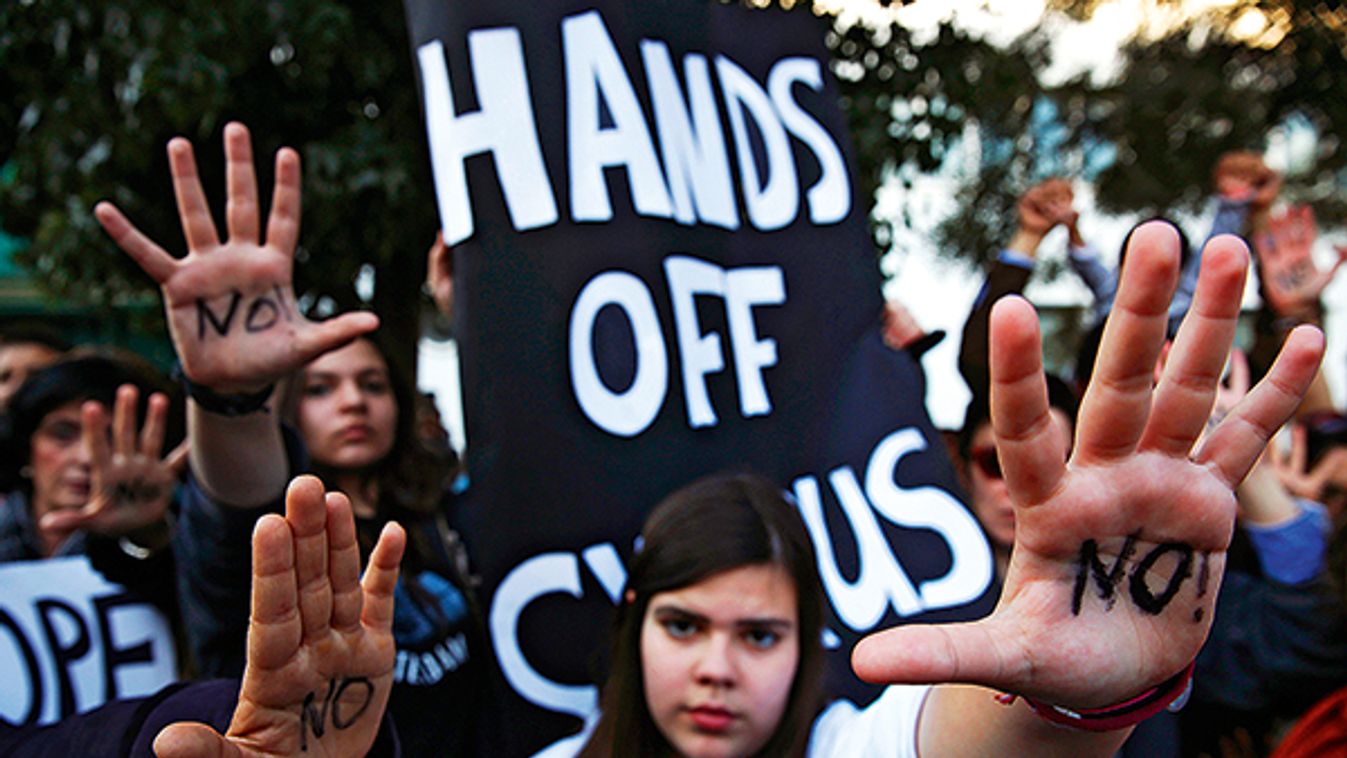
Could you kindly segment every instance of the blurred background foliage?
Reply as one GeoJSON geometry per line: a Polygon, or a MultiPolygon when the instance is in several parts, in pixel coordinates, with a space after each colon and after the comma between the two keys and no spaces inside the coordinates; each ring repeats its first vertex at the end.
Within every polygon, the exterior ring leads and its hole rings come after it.
{"type": "MultiPolygon", "coordinates": [[[[899,23],[835,29],[828,37],[852,130],[867,196],[885,180],[911,187],[916,176],[943,168],[960,145],[975,152],[974,171],[962,171],[956,212],[939,226],[936,243],[943,254],[982,262],[994,256],[1013,228],[1016,196],[1038,180],[1059,174],[1094,184],[1098,206],[1104,212],[1149,215],[1198,212],[1211,191],[1210,172],[1220,154],[1233,149],[1265,150],[1273,130],[1292,130],[1314,139],[1313,159],[1290,167],[1284,191],[1286,199],[1313,204],[1325,225],[1338,226],[1347,215],[1347,153],[1339,141],[1347,125],[1347,9],[1338,3],[1277,0],[1149,0],[1151,18],[1121,50],[1121,65],[1115,77],[1101,83],[1084,74],[1048,85],[1041,76],[1052,63],[1051,36],[1063,17],[1086,21],[1109,0],[1049,0],[1047,12],[1029,31],[1001,47],[970,38],[947,21],[933,38],[919,41],[899,23]]],[[[890,248],[894,224],[911,223],[907,206],[899,218],[872,218],[872,232],[881,251],[890,248]]]]}
{"type": "MultiPolygon", "coordinates": [[[[437,221],[402,6],[349,0],[108,0],[15,0],[0,7],[0,113],[0,228],[23,241],[13,255],[53,297],[123,311],[139,303],[145,329],[160,328],[151,283],[101,233],[90,212],[97,199],[110,198],[169,250],[182,251],[163,145],[177,133],[193,139],[209,196],[223,204],[220,134],[228,119],[243,119],[253,128],[264,193],[270,182],[269,159],[282,141],[299,149],[304,159],[304,227],[296,287],[307,300],[342,310],[365,303],[379,311],[408,361],[419,329],[424,257],[437,221]],[[363,266],[376,284],[364,299],[352,285],[363,266]]],[[[1313,159],[1291,168],[1287,196],[1312,203],[1327,224],[1347,214],[1347,153],[1337,140],[1347,124],[1347,12],[1336,4],[1259,0],[1224,0],[1143,30],[1123,50],[1120,74],[1102,83],[1084,75],[1048,85],[1041,75],[1052,64],[1052,30],[1066,18],[1090,19],[1108,0],[1050,0],[1040,23],[1008,44],[991,45],[947,19],[934,33],[915,34],[896,20],[844,23],[823,0],[779,1],[780,5],[820,15],[857,149],[859,179],[866,197],[888,181],[909,187],[920,175],[960,168],[957,210],[939,227],[936,245],[949,256],[985,261],[1009,235],[1017,193],[1044,176],[1065,175],[1095,183],[1101,210],[1145,214],[1197,210],[1209,190],[1210,168],[1220,153],[1235,148],[1263,149],[1272,130],[1292,126],[1316,136],[1313,159]]],[[[912,223],[906,205],[896,216],[871,219],[878,253],[892,247],[895,226],[912,223]]],[[[1158,8],[1185,5],[1179,0],[1148,0],[1158,8]]],[[[906,3],[869,1],[891,13],[906,3]]]]}
{"type": "Polygon", "coordinates": [[[70,0],[21,0],[0,5],[0,90],[12,93],[0,103],[0,163],[0,226],[31,243],[14,255],[54,296],[111,307],[151,299],[144,318],[162,323],[153,283],[103,235],[91,213],[95,201],[110,198],[153,238],[178,255],[185,250],[175,211],[164,146],[173,135],[185,135],[195,143],[202,179],[220,222],[223,218],[222,128],[231,118],[245,121],[252,129],[264,202],[270,195],[272,156],[281,143],[297,147],[303,158],[304,211],[296,289],[304,300],[341,311],[361,304],[353,283],[357,272],[367,265],[376,283],[368,304],[377,310],[409,361],[418,329],[425,254],[437,228],[432,188],[401,4],[296,0],[265,2],[230,0],[121,0],[93,3],[70,0]]]}

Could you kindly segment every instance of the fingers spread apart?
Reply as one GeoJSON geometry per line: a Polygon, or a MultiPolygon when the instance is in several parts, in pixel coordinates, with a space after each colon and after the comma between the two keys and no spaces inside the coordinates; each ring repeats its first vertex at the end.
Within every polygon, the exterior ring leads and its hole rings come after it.
{"type": "Polygon", "coordinates": [[[137,229],[116,206],[104,200],[96,205],[94,211],[95,216],[105,231],[123,251],[129,255],[147,274],[159,284],[166,282],[177,269],[178,262],[162,248],[137,229]]]}
{"type": "Polygon", "coordinates": [[[230,241],[256,244],[258,239],[259,221],[259,206],[251,138],[245,125],[237,122],[231,122],[225,126],[224,136],[227,192],[226,217],[230,241]]]}
{"type": "Polygon", "coordinates": [[[177,137],[169,141],[167,148],[173,185],[178,206],[181,225],[190,251],[200,252],[219,247],[219,241],[214,222],[199,176],[191,143],[183,137],[177,137]]]}

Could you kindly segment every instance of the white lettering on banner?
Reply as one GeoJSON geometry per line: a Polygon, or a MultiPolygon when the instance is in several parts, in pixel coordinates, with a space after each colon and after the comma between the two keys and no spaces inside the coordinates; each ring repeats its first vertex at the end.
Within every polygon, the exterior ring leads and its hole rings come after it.
{"type": "Polygon", "coordinates": [[[83,557],[0,564],[0,678],[0,720],[15,725],[51,724],[70,714],[87,711],[113,699],[151,694],[176,679],[176,653],[168,623],[156,609],[103,579],[83,557]]]}
{"type": "Polygon", "coordinates": [[[724,95],[737,154],[745,203],[750,221],[757,230],[769,231],[785,227],[796,217],[799,203],[795,161],[791,152],[787,132],[777,117],[768,94],[748,73],[727,57],[717,56],[716,65],[724,95]],[[762,138],[766,157],[765,177],[760,176],[756,159],[751,144],[747,118],[751,118],[762,138]]]}
{"type": "MultiPolygon", "coordinates": [[[[870,632],[883,620],[890,605],[902,617],[976,601],[992,582],[991,549],[967,510],[953,497],[933,486],[903,488],[893,480],[902,457],[927,449],[925,439],[916,428],[903,428],[884,437],[872,451],[867,464],[864,490],[850,467],[838,467],[828,476],[859,552],[860,574],[855,582],[846,581],[837,566],[832,539],[823,516],[821,495],[816,477],[800,476],[793,482],[795,497],[816,551],[824,589],[839,619],[856,633],[870,632]],[[914,585],[883,533],[876,515],[903,527],[931,529],[947,543],[953,562],[946,575],[914,585]]],[[[580,558],[572,552],[559,551],[534,556],[515,567],[498,587],[490,610],[490,631],[505,678],[522,697],[544,708],[583,717],[597,707],[597,688],[555,683],[534,669],[523,653],[518,637],[519,618],[533,601],[558,592],[581,598],[580,558]]],[[[618,603],[627,577],[612,543],[601,543],[581,550],[583,561],[614,605],[618,603]]],[[[840,646],[840,637],[826,629],[823,640],[830,650],[840,646]]]]}
{"type": "Polygon", "coordinates": [[[927,446],[924,436],[915,428],[907,428],[888,435],[873,451],[866,473],[865,492],[874,509],[891,522],[902,527],[930,529],[939,534],[950,547],[953,557],[950,570],[943,577],[927,580],[920,587],[921,604],[925,608],[950,607],[970,602],[982,595],[993,579],[992,554],[984,533],[972,513],[944,490],[933,486],[901,488],[894,479],[897,468],[903,456],[924,451],[927,446]]]}
{"type": "Polygon", "coordinates": [[[615,605],[619,603],[619,599],[626,582],[626,571],[614,546],[608,543],[602,543],[585,549],[582,553],[585,562],[598,580],[610,599],[615,605]]]}
{"type": "MultiPolygon", "coordinates": [[[[435,39],[417,47],[435,182],[446,243],[455,244],[472,235],[475,225],[464,165],[469,156],[491,154],[511,221],[518,232],[558,222],[558,205],[540,146],[537,124],[565,123],[570,209],[575,222],[607,222],[613,214],[604,172],[612,167],[625,169],[635,212],[642,216],[734,230],[740,226],[725,130],[718,114],[706,55],[690,52],[682,57],[685,92],[665,41],[641,39],[640,53],[653,113],[654,131],[600,12],[591,10],[561,20],[566,117],[535,113],[520,31],[514,27],[477,30],[467,34],[468,55],[479,111],[456,114],[443,43],[435,39]],[[612,125],[603,126],[600,114],[606,110],[612,125]]],[[[820,92],[824,73],[817,59],[786,56],[768,69],[765,87],[727,55],[716,55],[715,69],[740,171],[739,189],[752,227],[765,232],[789,226],[800,214],[801,180],[790,143],[793,136],[819,160],[820,178],[805,192],[810,223],[824,225],[841,222],[852,209],[851,183],[838,141],[792,95],[796,83],[820,92]],[[749,136],[754,129],[762,137],[764,163],[760,168],[749,136]]]]}
{"type": "Polygon", "coordinates": [[[583,288],[572,310],[569,329],[569,362],[573,390],[584,413],[596,425],[614,435],[628,437],[636,436],[655,420],[667,392],[667,354],[653,300],[647,288],[639,278],[629,273],[610,271],[597,276],[583,288]],[[636,348],[636,374],[631,386],[621,393],[609,389],[600,376],[593,352],[593,328],[599,312],[607,305],[619,307],[625,315],[633,332],[636,348]]]}
{"type": "Polygon", "coordinates": [[[547,679],[535,670],[524,655],[517,636],[519,618],[526,607],[535,599],[551,594],[563,592],[578,598],[582,595],[577,559],[574,554],[559,552],[538,555],[516,566],[496,589],[489,616],[489,625],[499,664],[508,682],[517,693],[534,704],[549,710],[585,717],[597,708],[598,692],[595,686],[560,684],[547,679]]]}
{"type": "Polygon", "coordinates": [[[793,487],[799,509],[816,548],[820,579],[842,622],[853,629],[869,629],[879,622],[891,602],[901,616],[911,615],[921,608],[912,583],[893,555],[869,504],[865,499],[850,467],[843,467],[833,471],[829,478],[856,541],[859,575],[855,582],[847,582],[838,566],[825,522],[818,482],[811,476],[795,480],[793,487]]]}
{"type": "Polygon", "coordinates": [[[725,366],[720,335],[714,332],[703,334],[698,321],[695,298],[702,296],[726,297],[725,269],[713,264],[686,256],[673,256],[665,260],[664,265],[672,302],[689,426],[693,428],[709,427],[717,423],[717,417],[712,407],[705,380],[707,374],[722,371],[725,366]]]}
{"type": "Polygon", "coordinates": [[[784,274],[779,266],[731,268],[726,274],[726,308],[742,416],[747,417],[767,415],[772,409],[763,374],[763,370],[778,363],[777,343],[773,338],[759,339],[752,310],[756,306],[783,305],[786,301],[784,274]]]}
{"type": "Polygon", "coordinates": [[[836,143],[825,129],[792,98],[792,84],[802,83],[816,91],[823,90],[822,70],[818,61],[811,58],[787,58],[777,63],[769,73],[768,88],[772,101],[786,129],[808,146],[820,164],[821,177],[806,193],[812,223],[819,225],[838,223],[846,217],[851,207],[851,189],[844,158],[836,143]]]}
{"type": "MultiPolygon", "coordinates": [[[[668,357],[653,299],[643,282],[630,273],[611,271],[599,274],[582,289],[572,309],[569,325],[569,360],[573,391],[583,412],[595,425],[617,436],[633,437],[647,429],[657,416],[668,390],[668,357]],[[609,389],[600,376],[593,349],[593,329],[599,312],[608,304],[620,308],[627,318],[636,341],[636,375],[630,387],[620,392],[609,389]]],[[[696,309],[697,296],[719,297],[724,301],[742,416],[749,417],[770,414],[772,407],[762,372],[778,363],[777,341],[759,338],[753,313],[754,307],[782,305],[786,302],[784,274],[779,266],[725,268],[689,256],[669,256],[665,261],[689,423],[692,428],[710,427],[718,422],[706,385],[705,376],[726,368],[720,334],[702,332],[696,309]]]]}
{"type": "Polygon", "coordinates": [[[902,488],[895,483],[896,470],[903,456],[927,449],[921,432],[911,427],[890,434],[872,452],[867,467],[865,492],[861,491],[851,467],[841,467],[832,471],[828,478],[858,545],[859,573],[855,582],[846,581],[839,570],[824,517],[818,482],[813,476],[800,477],[793,485],[797,503],[816,548],[820,576],[839,618],[855,631],[868,631],[881,619],[890,603],[900,617],[970,602],[981,596],[993,579],[990,547],[972,515],[953,497],[937,487],[902,488]],[[917,589],[879,533],[874,511],[897,526],[931,529],[947,543],[952,554],[951,568],[944,577],[927,580],[917,589]]]}
{"type": "Polygon", "coordinates": [[[646,40],[641,43],[642,58],[646,68],[667,181],[674,205],[674,217],[680,224],[691,225],[697,221],[732,230],[739,228],[739,223],[727,151],[713,93],[708,62],[702,54],[690,53],[684,57],[684,71],[691,108],[691,116],[686,102],[681,95],[671,55],[666,45],[660,41],[646,40]]]}
{"type": "Polygon", "coordinates": [[[435,40],[418,48],[433,175],[446,244],[452,245],[471,237],[475,227],[464,164],[468,157],[488,151],[492,156],[514,228],[521,231],[545,226],[557,222],[558,213],[537,135],[519,32],[513,28],[469,32],[468,41],[474,86],[480,109],[474,113],[454,114],[452,92],[443,45],[435,40]]]}
{"type": "Polygon", "coordinates": [[[639,101],[623,68],[615,46],[596,10],[565,19],[562,23],[567,92],[567,111],[571,209],[574,220],[581,222],[605,222],[612,219],[612,211],[603,174],[604,167],[626,166],[635,209],[640,215],[667,218],[674,214],[639,101]],[[601,128],[599,119],[601,99],[613,121],[612,128],[601,128]]]}

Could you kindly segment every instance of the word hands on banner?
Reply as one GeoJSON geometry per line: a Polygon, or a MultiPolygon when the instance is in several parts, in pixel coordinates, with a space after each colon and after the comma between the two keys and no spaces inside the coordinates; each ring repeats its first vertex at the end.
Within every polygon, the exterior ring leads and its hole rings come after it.
{"type": "MultiPolygon", "coordinates": [[[[741,226],[726,137],[712,93],[711,63],[700,53],[684,55],[685,99],[668,46],[658,39],[642,39],[639,46],[655,117],[654,137],[609,31],[597,10],[563,18],[561,25],[567,108],[566,136],[570,217],[573,222],[609,222],[614,216],[603,171],[616,165],[627,169],[636,215],[735,230],[741,226]],[[600,100],[611,117],[610,126],[601,120],[600,100]]],[[[443,44],[435,39],[417,48],[436,187],[446,244],[454,245],[472,236],[475,226],[464,162],[471,156],[488,152],[493,157],[511,222],[520,233],[558,223],[560,216],[537,127],[520,30],[507,27],[469,31],[467,45],[479,110],[455,114],[443,44]]],[[[738,159],[739,191],[751,226],[761,232],[785,228],[798,218],[801,195],[797,164],[789,144],[792,136],[808,147],[821,169],[819,178],[803,193],[812,225],[841,223],[852,212],[851,184],[841,148],[826,129],[793,98],[795,84],[821,91],[824,81],[821,61],[804,57],[784,57],[771,68],[764,86],[728,56],[716,55],[714,66],[738,159]],[[761,136],[767,163],[761,171],[751,147],[751,130],[761,136]]]]}

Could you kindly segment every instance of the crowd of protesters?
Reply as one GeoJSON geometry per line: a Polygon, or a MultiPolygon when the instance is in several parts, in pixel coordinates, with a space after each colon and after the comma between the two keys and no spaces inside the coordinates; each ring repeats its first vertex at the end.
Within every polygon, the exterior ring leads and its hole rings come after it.
{"type": "MultiPolygon", "coordinates": [[[[1337,267],[1317,264],[1313,214],[1278,201],[1279,179],[1255,153],[1229,153],[1213,169],[1214,224],[1199,246],[1164,218],[1141,223],[1122,241],[1115,271],[1080,227],[1071,181],[1051,178],[1022,194],[1015,233],[995,259],[963,330],[959,367],[974,397],[948,444],[970,504],[992,547],[1002,603],[985,625],[864,642],[855,654],[857,672],[871,681],[898,682],[865,709],[823,702],[819,677],[821,598],[808,533],[777,486],[748,475],[713,477],[674,493],[649,516],[622,601],[600,711],[582,733],[551,747],[547,755],[971,755],[982,754],[1298,756],[1343,749],[1347,642],[1347,419],[1316,368],[1323,340],[1300,326],[1323,321],[1321,295],[1337,267]],[[1084,503],[1147,520],[1164,508],[1175,535],[1226,556],[1209,624],[1115,615],[1090,628],[1119,660],[1082,663],[1072,649],[1085,643],[1037,607],[1060,535],[1088,519],[1084,503]],[[1033,312],[1005,295],[1022,295],[1048,232],[1067,229],[1069,262],[1094,296],[1072,373],[1045,377],[1033,312]],[[1029,704],[1004,705],[982,689],[938,684],[983,681],[980,646],[997,648],[1002,670],[1033,658],[1034,677],[1013,690],[1029,704]],[[1261,286],[1254,340],[1227,355],[1250,261],[1261,286]],[[1124,492],[1117,477],[1146,470],[1156,485],[1124,492]],[[1144,704],[1146,720],[1129,718],[1118,703],[1144,704]],[[1229,498],[1234,540],[1218,511],[1229,498]]],[[[0,404],[5,410],[0,560],[29,562],[73,554],[162,610],[182,643],[184,680],[148,700],[117,703],[44,729],[0,727],[0,753],[97,753],[113,743],[134,754],[217,755],[227,743],[269,753],[491,755],[507,725],[493,722],[489,706],[500,683],[463,545],[448,523],[461,464],[383,348],[372,312],[313,321],[300,311],[291,286],[300,215],[299,155],[280,150],[272,205],[263,228],[248,130],[234,123],[224,129],[229,191],[224,237],[217,230],[186,139],[167,146],[188,255],[175,258],[107,202],[94,211],[109,236],[160,285],[178,365],[171,379],[122,350],[70,345],[38,328],[10,328],[0,339],[0,404]],[[199,308],[238,293],[276,314],[263,329],[200,328],[199,308]],[[313,692],[341,704],[337,680],[368,695],[345,728],[305,732],[313,692]]],[[[919,356],[940,338],[920,331],[921,316],[890,302],[881,327],[890,346],[919,356]]],[[[429,290],[442,310],[453,301],[451,257],[438,239],[428,256],[429,290]]]]}
{"type": "MultiPolygon", "coordinates": [[[[1332,694],[1347,682],[1347,576],[1342,572],[1347,541],[1347,419],[1320,373],[1289,424],[1237,490],[1239,515],[1211,635],[1199,656],[1190,700],[1179,713],[1158,715],[1137,729],[1124,755],[1264,755],[1281,741],[1288,726],[1321,698],[1340,703],[1347,693],[1332,694]]],[[[970,503],[996,553],[998,574],[1004,574],[1014,542],[1015,514],[996,453],[989,413],[988,322],[993,302],[1006,295],[1024,293],[1044,238],[1058,225],[1067,229],[1068,262],[1094,297],[1071,375],[1047,379],[1054,422],[1069,442],[1079,402],[1087,391],[1105,322],[1115,299],[1117,277],[1079,228],[1071,183],[1055,177],[1029,188],[1019,200],[1016,232],[992,263],[963,330],[958,366],[972,393],[961,430],[950,434],[949,448],[958,462],[970,503]]],[[[1263,373],[1288,329],[1303,323],[1323,324],[1322,293],[1347,254],[1347,247],[1337,247],[1337,262],[1321,267],[1311,253],[1317,237],[1312,210],[1299,206],[1277,207],[1280,179],[1256,153],[1234,152],[1224,155],[1213,170],[1215,216],[1206,241],[1223,234],[1244,236],[1254,251],[1262,304],[1254,315],[1255,335],[1247,350],[1233,349],[1212,409],[1212,425],[1218,422],[1263,373]]],[[[1168,336],[1174,338],[1192,303],[1203,247],[1191,247],[1179,226],[1172,224],[1181,244],[1181,274],[1168,314],[1168,336]]],[[[892,345],[906,348],[923,333],[896,316],[893,304],[888,315],[892,345]]],[[[1278,755],[1312,755],[1299,746],[1302,737],[1288,741],[1278,755]]],[[[1118,256],[1120,265],[1128,249],[1126,238],[1118,256]]],[[[1347,721],[1330,728],[1342,734],[1347,721]]]]}

